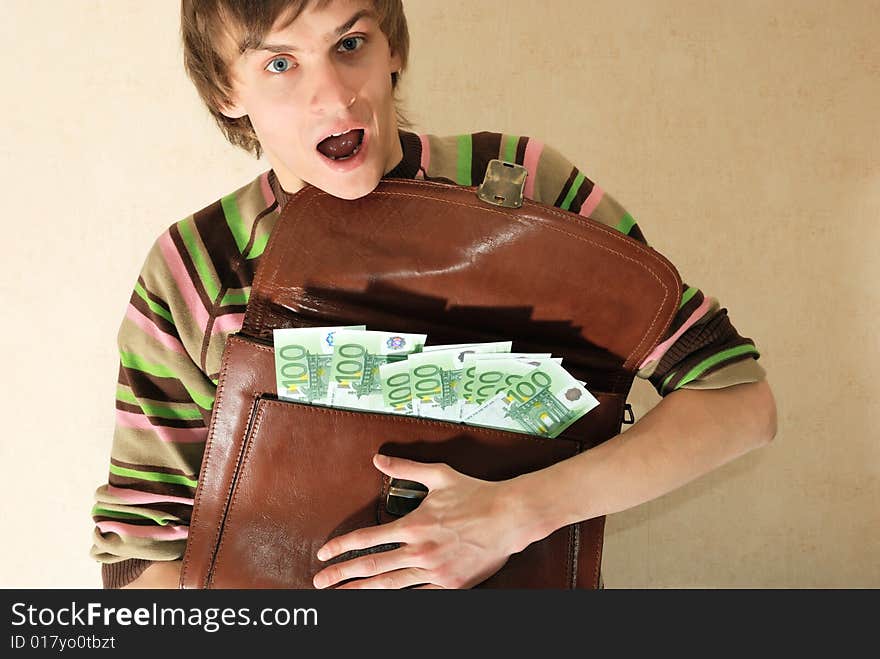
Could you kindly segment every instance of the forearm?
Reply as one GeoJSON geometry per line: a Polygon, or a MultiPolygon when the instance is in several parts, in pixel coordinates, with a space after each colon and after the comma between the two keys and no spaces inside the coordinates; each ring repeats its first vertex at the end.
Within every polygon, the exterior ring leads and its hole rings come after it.
{"type": "Polygon", "coordinates": [[[542,538],[562,526],[627,509],[658,497],[770,441],[776,434],[776,408],[772,393],[766,381],[712,390],[679,390],[668,395],[627,431],[586,452],[545,469],[509,481],[512,504],[524,511],[523,546],[542,538]]]}
{"type": "Polygon", "coordinates": [[[182,560],[177,560],[173,561],[158,561],[149,566],[140,576],[129,583],[122,588],[129,589],[176,589],[179,585],[180,573],[182,564],[182,560]]]}

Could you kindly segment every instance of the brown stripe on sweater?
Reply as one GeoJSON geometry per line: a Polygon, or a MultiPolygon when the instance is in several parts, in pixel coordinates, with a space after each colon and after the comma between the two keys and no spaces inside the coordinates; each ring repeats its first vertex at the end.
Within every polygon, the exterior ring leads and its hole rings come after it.
{"type": "Polygon", "coordinates": [[[516,148],[515,157],[515,161],[517,164],[524,165],[524,157],[526,149],[529,139],[527,136],[521,136],[518,140],[516,148]]]}
{"type": "Polygon", "coordinates": [[[483,182],[489,161],[495,159],[499,159],[502,134],[483,131],[471,135],[472,141],[471,180],[474,185],[479,185],[483,182]]]}
{"type": "MultiPolygon", "coordinates": [[[[158,512],[175,516],[179,520],[168,520],[168,524],[182,524],[189,525],[192,513],[192,505],[169,502],[162,503],[152,502],[148,504],[97,504],[101,507],[112,509],[112,506],[117,506],[124,505],[128,508],[147,508],[152,512],[158,512]]],[[[154,520],[147,518],[142,518],[136,519],[132,518],[130,523],[149,525],[159,525],[154,520]]],[[[101,514],[103,515],[93,515],[94,521],[118,521],[122,518],[101,514]]]]}
{"type": "MultiPolygon", "coordinates": [[[[107,521],[112,522],[118,522],[135,526],[142,526],[157,527],[175,525],[182,525],[183,522],[176,520],[166,520],[166,524],[160,524],[151,518],[135,517],[116,517],[108,515],[93,515],[92,518],[95,523],[107,521]]],[[[184,524],[188,526],[190,524],[184,524]]]]}
{"type": "MultiPolygon", "coordinates": [[[[247,305],[237,304],[228,305],[217,306],[214,321],[215,322],[222,316],[230,314],[240,314],[245,312],[247,305]]],[[[226,294],[226,290],[224,289],[221,298],[226,294]]]]}
{"type": "Polygon", "coordinates": [[[577,167],[572,167],[568,177],[553,205],[556,207],[561,208],[564,201],[567,196],[570,189],[573,184],[578,172],[577,167]]]}
{"type": "Polygon", "coordinates": [[[172,419],[164,417],[146,414],[140,406],[126,402],[116,400],[116,409],[127,412],[144,415],[153,424],[165,427],[182,428],[202,428],[206,427],[205,423],[203,419],[172,419]]]}
{"type": "MultiPolygon", "coordinates": [[[[681,335],[661,359],[652,377],[663,378],[674,368],[680,368],[683,359],[691,361],[694,354],[700,354],[708,350],[708,357],[727,348],[742,344],[744,340],[737,332],[730,322],[726,308],[717,311],[704,323],[693,326],[681,335]]],[[[696,363],[701,360],[697,358],[696,363]]]]}
{"type": "Polygon", "coordinates": [[[192,498],[195,488],[186,485],[145,480],[116,475],[111,472],[108,478],[108,483],[115,487],[126,488],[156,494],[188,498],[192,498]]]}
{"type": "Polygon", "coordinates": [[[150,289],[145,282],[142,276],[138,276],[137,282],[143,289],[149,299],[170,313],[169,303],[150,290],[150,289]]]}
{"type": "MultiPolygon", "coordinates": [[[[705,298],[701,290],[698,289],[685,305],[678,310],[663,340],[673,335],[693,314],[703,303],[705,298]]],[[[687,283],[683,283],[682,290],[679,301],[683,296],[688,287],[687,283]]],[[[701,319],[704,323],[708,318],[701,319]]]]}
{"type": "Polygon", "coordinates": [[[194,403],[191,396],[178,378],[168,378],[154,375],[134,369],[130,369],[119,363],[118,383],[129,386],[135,398],[146,398],[159,401],[163,400],[171,402],[184,403],[194,403]]]}
{"type": "Polygon", "coordinates": [[[169,502],[152,502],[148,505],[149,509],[173,515],[180,519],[182,523],[189,524],[191,519],[192,511],[192,506],[188,504],[169,502]]]}
{"type": "Polygon", "coordinates": [[[646,245],[648,245],[648,243],[640,228],[636,222],[631,228],[627,235],[632,238],[633,238],[646,245]]]}
{"type": "Polygon", "coordinates": [[[393,169],[383,175],[384,178],[414,179],[419,170],[421,161],[421,142],[418,134],[399,129],[398,134],[402,152],[402,159],[393,169]]]}
{"type": "Polygon", "coordinates": [[[162,316],[155,313],[141,297],[136,291],[133,291],[130,300],[131,304],[161,330],[169,335],[181,340],[175,325],[162,316]]]}
{"type": "MultiPolygon", "coordinates": [[[[741,337],[737,333],[738,337],[717,345],[710,346],[696,352],[680,363],[675,365],[676,373],[664,389],[668,393],[676,389],[688,373],[702,361],[722,351],[744,345],[754,345],[753,340],[741,337]]],[[[737,355],[723,360],[702,374],[698,375],[698,379],[722,367],[747,359],[755,359],[755,354],[737,355]]],[[[669,372],[668,370],[663,376],[654,373],[649,379],[658,391],[669,372]]]]}
{"type": "MultiPolygon", "coordinates": [[[[243,257],[238,263],[239,267],[244,263],[248,262],[246,257],[253,247],[261,220],[270,215],[279,207],[277,199],[267,208],[258,214],[252,224],[251,230],[248,242],[243,251],[243,257]]],[[[251,276],[246,276],[239,275],[239,280],[245,283],[239,286],[234,286],[230,288],[236,288],[245,286],[252,282],[253,278],[251,272],[251,276]]]]}
{"type": "Polygon", "coordinates": [[[148,471],[183,476],[195,480],[198,475],[179,469],[153,465],[148,465],[125,462],[111,456],[111,464],[119,467],[141,471],[148,471]]]}
{"type": "Polygon", "coordinates": [[[592,192],[594,188],[594,182],[585,175],[578,190],[569,206],[569,210],[575,213],[579,213],[585,201],[592,192]]]}
{"type": "Polygon", "coordinates": [[[169,233],[173,243],[186,270],[188,277],[201,300],[206,310],[211,313],[214,301],[209,297],[195,266],[191,258],[181,235],[177,224],[170,226],[169,233]]]}
{"type": "Polygon", "coordinates": [[[227,223],[221,202],[218,201],[193,214],[193,219],[196,230],[206,250],[205,258],[210,260],[212,266],[217,275],[221,289],[228,288],[238,288],[245,285],[237,272],[238,264],[243,258],[236,245],[234,237],[227,223]]]}

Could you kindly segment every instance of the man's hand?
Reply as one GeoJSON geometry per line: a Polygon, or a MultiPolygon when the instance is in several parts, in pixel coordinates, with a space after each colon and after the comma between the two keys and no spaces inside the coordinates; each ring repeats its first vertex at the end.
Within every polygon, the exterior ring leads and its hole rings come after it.
{"type": "Polygon", "coordinates": [[[445,464],[428,464],[376,454],[373,461],[376,468],[391,477],[416,481],[425,485],[429,492],[416,509],[394,522],[358,530],[330,540],[318,552],[318,559],[327,560],[349,551],[364,549],[386,543],[401,543],[400,547],[389,551],[362,556],[324,568],[313,579],[316,588],[324,588],[348,579],[357,578],[338,588],[403,588],[411,586],[426,588],[468,588],[485,580],[499,570],[510,556],[529,544],[518,530],[518,507],[504,482],[484,481],[461,474],[445,464]]]}

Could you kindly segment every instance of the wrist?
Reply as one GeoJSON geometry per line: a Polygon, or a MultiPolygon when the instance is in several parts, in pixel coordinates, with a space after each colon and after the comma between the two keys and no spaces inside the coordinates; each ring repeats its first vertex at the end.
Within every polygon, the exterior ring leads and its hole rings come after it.
{"type": "Polygon", "coordinates": [[[509,539],[511,554],[521,551],[534,542],[541,540],[565,524],[555,519],[554,514],[558,514],[558,507],[545,500],[545,496],[540,485],[541,479],[535,474],[529,473],[501,482],[501,506],[510,522],[511,533],[509,539]]]}

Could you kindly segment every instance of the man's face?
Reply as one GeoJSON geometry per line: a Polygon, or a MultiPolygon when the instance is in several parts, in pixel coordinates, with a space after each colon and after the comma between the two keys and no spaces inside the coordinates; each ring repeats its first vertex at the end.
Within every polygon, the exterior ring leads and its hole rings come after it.
{"type": "Polygon", "coordinates": [[[263,149],[285,191],[296,192],[305,181],[338,198],[355,199],[371,192],[384,174],[394,168],[402,158],[391,86],[391,73],[400,69],[399,56],[391,54],[387,39],[379,28],[371,3],[364,0],[335,0],[320,12],[311,6],[283,31],[273,27],[260,49],[245,51],[230,66],[234,87],[233,104],[222,110],[230,119],[248,115],[263,149]],[[359,130],[353,130],[340,138],[324,139],[351,129],[363,129],[362,143],[359,130]],[[357,149],[352,156],[347,156],[356,144],[357,149]]]}

